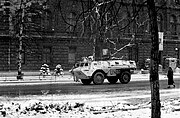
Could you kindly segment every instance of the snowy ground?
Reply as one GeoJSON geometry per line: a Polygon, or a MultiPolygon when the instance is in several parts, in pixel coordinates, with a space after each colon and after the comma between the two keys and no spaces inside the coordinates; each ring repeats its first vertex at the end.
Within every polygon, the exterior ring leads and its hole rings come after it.
{"type": "MultiPolygon", "coordinates": [[[[149,99],[151,99],[149,97],[145,96],[140,99],[135,97],[132,101],[132,98],[130,103],[127,99],[125,100],[113,97],[115,99],[104,99],[110,97],[107,95],[101,95],[100,94],[101,98],[97,98],[98,95],[44,95],[40,96],[33,96],[9,97],[1,97],[0,108],[0,117],[11,118],[95,118],[93,117],[102,118],[150,118],[151,114],[151,110],[150,108],[151,104],[149,99]]],[[[161,101],[161,118],[168,118],[170,117],[175,118],[179,118],[180,114],[180,96],[178,95],[173,95],[170,97],[164,97],[161,101]]]]}
{"type": "MultiPolygon", "coordinates": [[[[58,118],[114,118],[150,118],[151,116],[150,90],[135,90],[131,91],[126,91],[102,92],[94,94],[89,93],[85,95],[86,94],[73,94],[75,95],[64,94],[48,95],[46,91],[42,92],[45,95],[34,95],[14,97],[6,96],[0,96],[0,118],[58,118]]],[[[180,118],[180,91],[179,86],[174,89],[160,89],[161,107],[161,118],[180,118]]],[[[146,80],[148,75],[144,75],[144,80],[146,80]]],[[[164,76],[159,79],[166,79],[164,76]]],[[[140,75],[135,75],[138,76],[140,75]]]]}

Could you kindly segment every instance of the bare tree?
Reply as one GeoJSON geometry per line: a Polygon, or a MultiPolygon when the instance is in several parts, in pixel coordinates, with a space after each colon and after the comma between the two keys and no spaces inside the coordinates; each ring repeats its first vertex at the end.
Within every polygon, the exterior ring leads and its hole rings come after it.
{"type": "Polygon", "coordinates": [[[89,36],[90,41],[94,42],[93,43],[93,57],[97,57],[94,59],[102,59],[102,49],[97,50],[97,46],[99,48],[108,48],[107,44],[113,45],[115,47],[111,51],[109,55],[110,57],[114,56],[122,50],[128,47],[134,46],[134,41],[132,41],[136,38],[131,38],[129,43],[119,49],[117,49],[117,42],[114,37],[120,37],[125,33],[129,32],[130,33],[132,32],[130,27],[131,27],[133,22],[135,21],[137,16],[138,16],[140,11],[145,3],[146,2],[140,3],[134,7],[137,7],[136,11],[133,13],[132,7],[135,1],[133,0],[129,1],[119,0],[80,0],[79,2],[75,0],[79,6],[79,11],[75,19],[75,23],[71,23],[67,20],[63,11],[63,5],[62,7],[63,2],[62,0],[58,0],[59,3],[57,7],[60,9],[60,13],[64,21],[69,27],[73,27],[74,31],[78,30],[79,32],[79,27],[81,27],[81,30],[80,37],[87,36],[89,36]]]}
{"type": "MultiPolygon", "coordinates": [[[[155,4],[154,0],[147,0],[140,4],[137,0],[126,1],[122,0],[84,0],[80,0],[81,10],[81,12],[77,15],[76,22],[75,24],[69,24],[70,26],[74,26],[74,31],[78,24],[82,25],[82,29],[81,36],[83,36],[88,28],[85,24],[86,24],[87,21],[89,24],[90,38],[94,43],[93,54],[94,58],[96,54],[96,47],[98,44],[102,45],[105,43],[109,43],[113,45],[114,45],[114,52],[109,56],[113,56],[115,55],[122,50],[127,47],[134,45],[134,43],[135,35],[132,35],[132,38],[128,44],[124,46],[119,49],[117,49],[117,42],[115,42],[112,38],[108,36],[108,33],[113,34],[111,33],[118,30],[118,34],[122,34],[127,33],[124,31],[130,30],[129,27],[134,21],[134,28],[138,29],[139,28],[148,22],[149,22],[152,41],[151,58],[150,82],[151,88],[152,113],[152,118],[159,118],[160,116],[160,110],[159,89],[158,64],[158,35],[157,16],[157,12],[155,8],[155,4]],[[148,12],[148,14],[142,15],[145,17],[141,18],[140,14],[140,10],[145,7],[148,12]],[[125,21],[126,21],[122,26],[121,24],[125,21]]],[[[136,30],[134,30],[133,33],[136,33],[136,30]]],[[[67,24],[69,23],[64,19],[67,24]]],[[[60,2],[58,3],[61,3],[61,0],[59,0],[60,2]]],[[[60,7],[62,5],[60,4],[59,4],[60,7]]],[[[61,14],[63,14],[62,11],[61,14]]]]}
{"type": "MultiPolygon", "coordinates": [[[[17,22],[16,26],[19,27],[16,29],[18,29],[16,37],[17,36],[18,36],[19,42],[18,59],[18,72],[17,79],[23,79],[22,66],[22,59],[23,43],[23,38],[27,38],[31,39],[33,37],[29,36],[33,29],[38,35],[39,33],[40,32],[36,29],[41,29],[41,25],[39,24],[34,23],[36,22],[32,22],[32,17],[39,16],[41,16],[44,9],[42,8],[38,8],[38,7],[34,9],[31,8],[33,3],[35,3],[35,1],[31,0],[21,0],[19,8],[16,9],[16,13],[18,13],[14,16],[17,17],[17,22]],[[29,31],[29,35],[27,32],[29,31]],[[28,30],[26,29],[31,29],[29,30],[28,30]]],[[[38,5],[40,6],[39,2],[38,5]]],[[[45,0],[44,3],[46,2],[45,0]]]]}
{"type": "Polygon", "coordinates": [[[42,1],[38,2],[33,0],[19,0],[21,1],[6,0],[6,4],[10,5],[9,6],[9,28],[11,36],[18,40],[18,63],[17,61],[18,67],[18,72],[17,79],[23,79],[22,66],[22,59],[23,47],[25,47],[25,45],[29,48],[30,44],[26,43],[29,41],[23,41],[23,39],[27,39],[31,40],[33,39],[33,35],[37,34],[40,36],[41,36],[41,32],[40,34],[39,29],[43,29],[43,28],[40,23],[39,25],[37,22],[34,22],[32,21],[33,17],[38,17],[36,16],[43,18],[43,12],[46,12],[46,8],[42,7],[46,4],[47,0],[42,1]],[[38,5],[36,8],[32,8],[33,4],[35,4],[38,3],[38,5]]]}
{"type": "Polygon", "coordinates": [[[151,94],[151,118],[160,118],[161,115],[160,108],[161,107],[160,102],[159,85],[159,78],[158,69],[159,63],[158,59],[159,51],[159,41],[158,34],[157,17],[157,12],[155,7],[155,3],[154,0],[147,0],[147,4],[149,16],[150,22],[150,30],[152,43],[151,54],[151,61],[150,74],[150,78],[151,94]]]}

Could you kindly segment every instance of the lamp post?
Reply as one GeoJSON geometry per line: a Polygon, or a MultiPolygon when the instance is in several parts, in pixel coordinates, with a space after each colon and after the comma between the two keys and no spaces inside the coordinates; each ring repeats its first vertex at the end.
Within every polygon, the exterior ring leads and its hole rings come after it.
{"type": "Polygon", "coordinates": [[[158,32],[159,44],[159,64],[161,64],[162,66],[163,60],[163,47],[164,33],[162,32],[158,32]]]}
{"type": "Polygon", "coordinates": [[[176,47],[175,49],[175,53],[177,60],[177,67],[179,64],[179,48],[176,47]]]}

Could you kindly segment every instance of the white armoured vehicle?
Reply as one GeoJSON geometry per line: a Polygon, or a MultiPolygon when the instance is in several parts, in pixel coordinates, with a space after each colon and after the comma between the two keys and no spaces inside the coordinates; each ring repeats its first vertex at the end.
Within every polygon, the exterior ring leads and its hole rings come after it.
{"type": "Polygon", "coordinates": [[[73,69],[74,75],[76,77],[81,80],[82,83],[88,85],[86,84],[90,84],[93,81],[94,84],[101,84],[105,81],[103,80],[106,79],[110,82],[108,83],[114,84],[119,80],[122,84],[126,84],[130,82],[131,76],[131,63],[130,65],[129,61],[121,60],[108,60],[106,61],[91,61],[81,62],[77,63],[76,68],[73,69]]]}

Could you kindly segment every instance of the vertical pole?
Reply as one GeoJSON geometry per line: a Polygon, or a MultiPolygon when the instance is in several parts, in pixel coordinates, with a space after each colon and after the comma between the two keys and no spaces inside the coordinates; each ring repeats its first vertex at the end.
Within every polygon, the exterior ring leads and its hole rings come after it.
{"type": "MultiPolygon", "coordinates": [[[[131,49],[133,49],[135,52],[135,62],[136,60],[136,53],[137,55],[136,49],[136,45],[137,47],[136,42],[136,24],[137,20],[136,22],[137,19],[135,18],[136,10],[136,1],[134,0],[132,1],[133,13],[134,20],[133,25],[133,36],[132,34],[133,41],[135,45],[135,49],[134,50],[132,46],[131,49]]],[[[132,57],[132,51],[128,52],[131,53],[129,57],[130,60],[134,59],[132,57]]]]}
{"type": "Polygon", "coordinates": [[[158,72],[159,60],[158,58],[159,54],[159,41],[158,32],[157,19],[157,15],[155,7],[155,3],[154,0],[147,0],[147,5],[148,11],[150,22],[150,29],[152,45],[151,50],[151,58],[150,75],[150,79],[151,95],[151,118],[159,118],[161,117],[161,113],[160,108],[161,107],[160,102],[159,84],[159,76],[158,72]]]}
{"type": "Polygon", "coordinates": [[[136,62],[137,64],[138,60],[138,49],[139,51],[138,47],[138,43],[136,39],[137,27],[137,23],[136,25],[137,21],[137,16],[136,15],[137,11],[136,8],[137,4],[136,6],[136,0],[134,0],[132,1],[133,13],[134,20],[133,25],[133,36],[132,37],[135,45],[133,49],[133,47],[131,47],[132,51],[130,52],[131,54],[130,58],[131,57],[130,59],[134,59],[136,62]],[[132,50],[133,51],[135,52],[135,55],[133,56],[132,50]]]}
{"type": "Polygon", "coordinates": [[[11,36],[9,40],[9,45],[8,54],[8,58],[9,72],[11,68],[11,38],[14,33],[14,29],[13,25],[12,21],[13,23],[12,19],[12,15],[10,11],[9,16],[9,35],[11,36]]]}
{"type": "Polygon", "coordinates": [[[93,37],[93,60],[97,59],[95,57],[95,53],[96,43],[96,39],[97,38],[93,37]]]}
{"type": "Polygon", "coordinates": [[[9,38],[9,42],[8,55],[8,69],[10,72],[11,66],[10,68],[11,64],[11,38],[9,38]]]}
{"type": "MultiPolygon", "coordinates": [[[[97,15],[96,14],[95,28],[92,30],[94,30],[93,33],[94,37],[93,35],[94,41],[94,45],[93,43],[94,47],[94,53],[93,51],[94,55],[94,60],[98,60],[99,59],[98,52],[99,54],[97,46],[98,47],[99,46],[99,42],[98,31],[98,20],[100,16],[99,15],[99,11],[96,5],[95,12],[97,15]]],[[[96,2],[95,1],[95,3],[96,3],[96,2]]]]}
{"type": "Polygon", "coordinates": [[[179,49],[177,45],[179,43],[176,42],[175,55],[175,56],[177,59],[177,68],[179,65],[179,49]]]}

